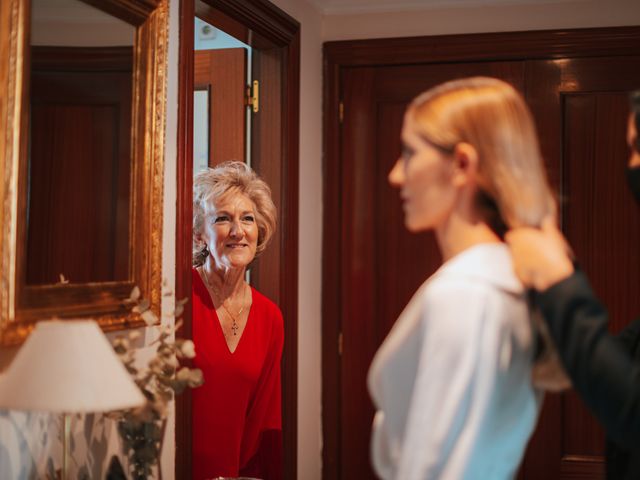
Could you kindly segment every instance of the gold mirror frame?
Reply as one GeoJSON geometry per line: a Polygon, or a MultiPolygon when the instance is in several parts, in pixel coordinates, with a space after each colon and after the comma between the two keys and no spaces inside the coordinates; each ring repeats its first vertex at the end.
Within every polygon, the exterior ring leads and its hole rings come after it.
{"type": "Polygon", "coordinates": [[[0,176],[0,229],[0,346],[18,345],[24,340],[37,321],[53,318],[91,317],[98,321],[104,331],[140,326],[143,322],[136,316],[132,316],[124,303],[134,285],[139,286],[144,297],[149,299],[155,312],[159,313],[161,297],[162,223],[168,19],[168,0],[82,0],[135,26],[136,32],[134,43],[131,170],[129,259],[129,277],[127,281],[82,284],[26,285],[24,276],[26,235],[25,216],[26,206],[30,52],[29,40],[30,0],[1,0],[0,5],[0,176]]]}

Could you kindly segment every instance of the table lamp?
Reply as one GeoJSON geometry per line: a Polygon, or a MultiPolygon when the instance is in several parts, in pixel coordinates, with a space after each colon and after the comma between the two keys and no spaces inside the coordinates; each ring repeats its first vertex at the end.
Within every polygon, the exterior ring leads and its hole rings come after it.
{"type": "Polygon", "coordinates": [[[96,322],[91,320],[75,320],[63,321],[55,320],[39,322],[19,351],[4,375],[0,384],[0,408],[17,410],[49,412],[62,414],[64,427],[62,472],[64,480],[68,478],[69,456],[70,414],[111,411],[136,407],[145,404],[145,398],[134,382],[96,322]]]}

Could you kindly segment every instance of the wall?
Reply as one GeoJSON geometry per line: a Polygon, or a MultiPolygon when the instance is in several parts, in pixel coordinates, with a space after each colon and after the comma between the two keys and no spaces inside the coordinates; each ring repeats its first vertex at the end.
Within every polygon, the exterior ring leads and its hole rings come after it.
{"type": "Polygon", "coordinates": [[[49,0],[34,0],[32,4],[31,45],[81,46],[85,47],[133,45],[135,28],[129,24],[80,1],[74,0],[53,2],[49,0]]]}
{"type": "Polygon", "coordinates": [[[323,23],[323,40],[342,40],[366,38],[382,38],[467,33],[599,27],[633,25],[640,25],[640,3],[636,0],[566,0],[558,3],[548,2],[532,2],[522,1],[511,5],[496,0],[494,5],[472,6],[461,4],[457,6],[420,9],[399,12],[379,11],[372,13],[348,13],[325,15],[323,23]]]}
{"type": "Polygon", "coordinates": [[[276,0],[272,2],[301,23],[301,68],[300,123],[300,184],[299,225],[298,354],[298,478],[306,480],[320,479],[321,465],[321,407],[320,403],[321,387],[321,307],[322,192],[321,133],[322,110],[321,105],[322,69],[321,34],[321,16],[319,11],[304,0],[276,0]]]}

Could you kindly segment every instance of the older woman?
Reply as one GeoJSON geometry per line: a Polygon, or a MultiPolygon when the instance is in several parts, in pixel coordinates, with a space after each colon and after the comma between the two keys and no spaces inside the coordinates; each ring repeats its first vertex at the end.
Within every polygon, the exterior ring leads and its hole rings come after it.
{"type": "Polygon", "coordinates": [[[497,79],[477,77],[445,83],[418,96],[407,109],[402,130],[403,153],[389,174],[389,182],[401,190],[406,226],[412,232],[434,230],[444,264],[420,287],[375,355],[369,374],[369,388],[377,409],[372,443],[373,463],[378,474],[385,479],[417,480],[434,479],[513,479],[538,416],[539,402],[531,383],[534,340],[525,292],[513,271],[509,251],[501,239],[508,226],[539,225],[543,218],[555,211],[555,203],[544,172],[532,118],[521,96],[511,86],[497,79]]]}
{"type": "Polygon", "coordinates": [[[265,249],[276,227],[276,211],[268,186],[245,163],[228,162],[197,174],[194,179],[193,222],[193,337],[196,348],[195,365],[204,372],[205,384],[192,393],[193,480],[200,480],[222,476],[253,476],[267,480],[281,478],[282,467],[280,363],[284,339],[282,314],[276,305],[246,283],[246,272],[253,259],[265,249]]]}

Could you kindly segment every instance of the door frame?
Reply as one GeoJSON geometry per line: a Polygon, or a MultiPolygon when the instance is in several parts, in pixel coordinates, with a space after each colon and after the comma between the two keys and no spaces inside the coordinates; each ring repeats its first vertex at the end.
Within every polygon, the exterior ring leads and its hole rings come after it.
{"type": "Polygon", "coordinates": [[[640,37],[640,27],[612,27],[583,29],[450,35],[326,42],[323,47],[323,149],[324,153],[323,174],[323,250],[322,273],[322,376],[323,480],[339,480],[341,476],[340,413],[341,409],[340,392],[341,377],[340,362],[341,331],[345,285],[342,277],[343,265],[341,244],[345,234],[340,223],[334,220],[342,217],[343,199],[348,195],[340,189],[343,184],[343,162],[349,160],[341,158],[341,105],[343,93],[341,87],[342,72],[348,68],[452,62],[547,59],[627,55],[637,54],[640,37]]]}
{"type": "MultiPolygon", "coordinates": [[[[269,285],[269,292],[276,297],[285,321],[285,338],[282,362],[282,400],[284,456],[284,475],[286,479],[295,479],[297,474],[297,371],[298,219],[300,23],[272,4],[261,0],[206,0],[198,3],[198,9],[215,16],[206,21],[226,31],[271,59],[269,67],[256,71],[263,95],[273,94],[278,103],[272,106],[268,119],[252,121],[252,134],[260,138],[253,147],[252,157],[257,158],[256,169],[272,187],[279,210],[279,227],[264,257],[259,259],[255,275],[260,285],[269,285]],[[277,152],[271,153],[274,143],[264,139],[276,139],[280,142],[277,152]],[[280,261],[268,260],[272,256],[280,261]]],[[[176,298],[191,297],[193,151],[193,99],[194,19],[196,15],[196,0],[180,0],[179,90],[178,94],[176,252],[176,298]]],[[[191,396],[188,388],[184,394],[176,398],[176,434],[175,478],[191,479],[191,396]]],[[[183,326],[176,334],[183,338],[191,338],[191,309],[186,307],[183,326]]]]}

